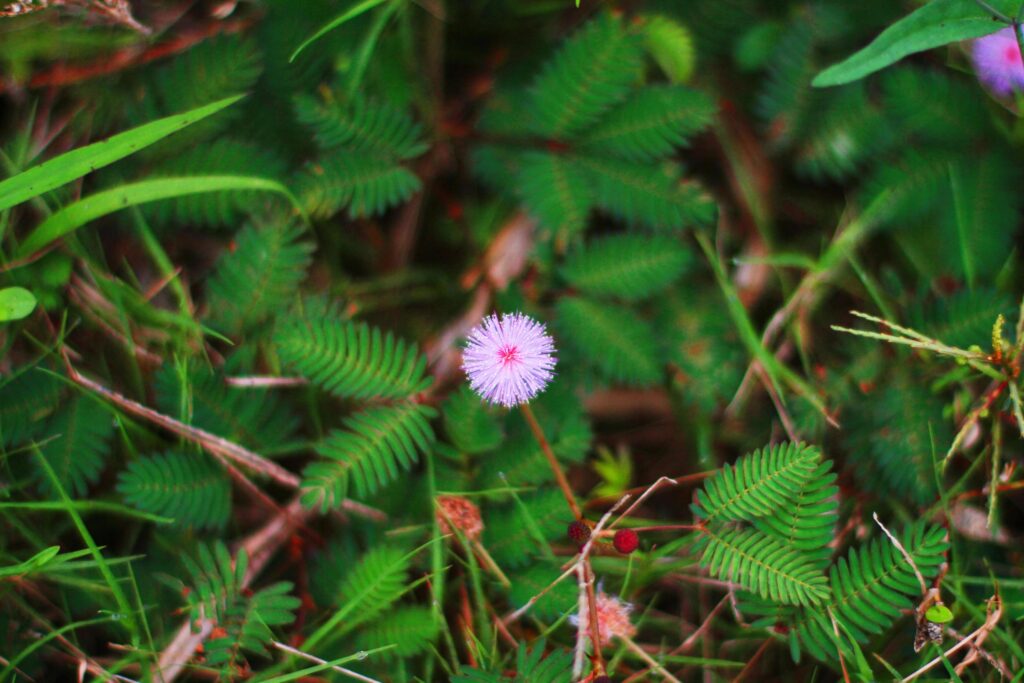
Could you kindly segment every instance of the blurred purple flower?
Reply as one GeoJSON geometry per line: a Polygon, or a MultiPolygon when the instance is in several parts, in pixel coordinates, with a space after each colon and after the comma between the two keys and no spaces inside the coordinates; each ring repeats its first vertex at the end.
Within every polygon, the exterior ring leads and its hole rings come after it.
{"type": "Polygon", "coordinates": [[[978,79],[996,94],[1003,97],[1011,95],[1015,91],[1024,91],[1024,66],[1019,46],[1012,28],[1007,28],[975,40],[972,46],[971,54],[978,79]]]}
{"type": "Polygon", "coordinates": [[[463,367],[469,378],[471,388],[487,401],[510,407],[527,402],[544,390],[552,378],[555,361],[553,339],[546,333],[544,325],[521,313],[513,313],[500,316],[490,315],[468,335],[468,344],[463,354],[463,367]]]}

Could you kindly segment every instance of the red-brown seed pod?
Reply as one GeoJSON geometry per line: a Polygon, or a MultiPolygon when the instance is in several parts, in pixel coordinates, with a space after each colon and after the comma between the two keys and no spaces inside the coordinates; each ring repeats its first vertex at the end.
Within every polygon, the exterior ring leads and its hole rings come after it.
{"type": "Polygon", "coordinates": [[[591,529],[583,520],[575,520],[569,524],[567,531],[569,538],[579,545],[585,544],[589,539],[591,535],[591,529]]]}
{"type": "Polygon", "coordinates": [[[620,529],[615,534],[613,538],[613,545],[618,552],[624,554],[630,554],[639,548],[639,536],[635,531],[628,529],[620,529]]]}
{"type": "Polygon", "coordinates": [[[463,497],[442,495],[436,498],[437,508],[437,522],[442,534],[448,534],[452,533],[449,521],[470,540],[478,540],[484,528],[479,509],[475,504],[463,497]]]}

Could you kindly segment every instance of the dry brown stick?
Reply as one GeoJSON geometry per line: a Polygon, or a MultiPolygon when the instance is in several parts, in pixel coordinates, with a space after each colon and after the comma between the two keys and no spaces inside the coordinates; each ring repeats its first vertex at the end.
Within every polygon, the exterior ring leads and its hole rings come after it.
{"type": "MultiPolygon", "coordinates": [[[[82,65],[57,64],[46,71],[32,76],[27,83],[28,88],[69,85],[114,73],[183,52],[206,39],[221,33],[235,33],[243,31],[253,23],[252,18],[229,22],[213,22],[194,31],[177,36],[167,41],[145,49],[144,44],[131,45],[112,54],[105,55],[90,64],[82,65]]],[[[0,95],[8,86],[0,80],[0,95]]]]}
{"type": "Polygon", "coordinates": [[[838,623],[831,608],[826,608],[831,621],[836,644],[836,650],[843,677],[844,683],[851,683],[849,674],[841,647],[839,646],[840,638],[838,623]]]}
{"type": "MultiPolygon", "coordinates": [[[[991,664],[994,668],[998,670],[1005,679],[1012,679],[1014,674],[1005,662],[993,655],[982,647],[983,639],[980,635],[972,645],[971,652],[957,667],[957,674],[963,673],[958,669],[970,663],[968,659],[971,655],[978,654],[991,664]]],[[[954,629],[948,627],[945,629],[948,634],[957,639],[963,639],[965,636],[954,629]]]]}
{"type": "Polygon", "coordinates": [[[300,477],[271,461],[228,440],[201,429],[190,426],[158,412],[107,388],[97,382],[82,375],[69,365],[68,367],[71,378],[75,383],[90,390],[129,413],[140,417],[173,433],[197,444],[212,454],[222,456],[237,463],[242,464],[292,489],[300,487],[300,477]]]}
{"type": "Polygon", "coordinates": [[[780,418],[789,439],[793,442],[799,442],[801,439],[793,421],[788,412],[782,398],[773,385],[770,377],[760,362],[754,361],[750,366],[755,369],[755,374],[759,377],[762,385],[768,394],[780,418]]]}
{"type": "MultiPolygon", "coordinates": [[[[300,477],[262,456],[223,438],[173,419],[109,389],[79,373],[71,364],[65,353],[65,363],[70,377],[75,383],[96,393],[131,414],[141,417],[199,445],[216,457],[221,457],[246,466],[265,475],[291,489],[298,489],[301,483],[300,477]]],[[[377,521],[384,521],[388,516],[378,509],[345,498],[340,504],[343,510],[377,521]]]]}
{"type": "Polygon", "coordinates": [[[874,520],[895,547],[901,554],[913,571],[920,585],[922,596],[928,594],[928,589],[923,576],[912,557],[902,544],[880,521],[877,513],[873,513],[872,516],[874,520]]]}

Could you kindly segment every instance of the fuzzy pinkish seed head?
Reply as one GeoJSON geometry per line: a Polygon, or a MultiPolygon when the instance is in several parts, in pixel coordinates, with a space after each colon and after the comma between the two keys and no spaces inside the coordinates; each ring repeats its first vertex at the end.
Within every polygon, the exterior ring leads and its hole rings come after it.
{"type": "MultiPolygon", "coordinates": [[[[632,605],[599,590],[595,596],[595,603],[597,618],[598,639],[602,647],[608,645],[613,638],[632,638],[636,632],[636,628],[631,621],[632,605]]],[[[570,616],[570,623],[585,630],[588,640],[593,641],[588,602],[584,600],[580,614],[570,616]]]]}
{"type": "Polygon", "coordinates": [[[1010,96],[1016,91],[1024,91],[1024,64],[1018,42],[1012,28],[1007,28],[977,39],[972,44],[971,55],[978,78],[995,94],[1002,97],[1010,96]]]}
{"type": "Polygon", "coordinates": [[[552,378],[555,363],[553,339],[546,333],[544,325],[521,313],[487,316],[468,336],[468,343],[463,353],[463,367],[469,379],[471,388],[486,401],[510,407],[527,402],[544,390],[552,378]]]}

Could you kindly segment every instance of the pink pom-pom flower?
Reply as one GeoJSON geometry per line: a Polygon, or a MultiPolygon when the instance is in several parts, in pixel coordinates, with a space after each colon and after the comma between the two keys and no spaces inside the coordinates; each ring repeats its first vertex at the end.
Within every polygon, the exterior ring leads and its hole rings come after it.
{"type": "Polygon", "coordinates": [[[972,59],[978,79],[998,96],[1005,97],[1016,91],[1024,91],[1024,64],[1018,42],[1012,28],[1006,28],[995,33],[976,39],[973,43],[971,50],[972,59]]]}
{"type": "Polygon", "coordinates": [[[468,336],[468,343],[463,353],[463,368],[468,376],[471,388],[488,402],[510,407],[527,402],[544,390],[552,378],[556,360],[553,354],[555,349],[553,339],[546,333],[544,325],[521,313],[488,316],[468,336]]]}

